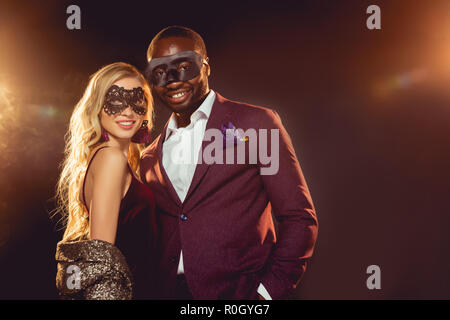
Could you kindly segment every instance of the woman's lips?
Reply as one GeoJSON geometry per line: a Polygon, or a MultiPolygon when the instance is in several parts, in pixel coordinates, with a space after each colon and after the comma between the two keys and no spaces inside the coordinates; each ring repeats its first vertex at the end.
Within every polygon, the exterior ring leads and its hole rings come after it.
{"type": "Polygon", "coordinates": [[[135,124],[136,121],[134,120],[129,120],[127,121],[117,121],[118,126],[126,130],[129,130],[133,128],[135,124]]]}
{"type": "Polygon", "coordinates": [[[167,93],[165,94],[166,100],[172,104],[178,104],[182,103],[187,100],[190,96],[192,92],[192,90],[188,89],[186,90],[180,90],[173,92],[167,93]]]}

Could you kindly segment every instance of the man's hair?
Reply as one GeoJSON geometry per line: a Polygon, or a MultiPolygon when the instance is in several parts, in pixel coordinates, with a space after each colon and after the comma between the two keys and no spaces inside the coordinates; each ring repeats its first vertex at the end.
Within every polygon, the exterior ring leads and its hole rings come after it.
{"type": "Polygon", "coordinates": [[[205,44],[203,39],[198,33],[191,29],[187,27],[173,25],[175,26],[170,26],[165,28],[158,33],[152,40],[148,48],[147,53],[147,60],[149,60],[153,57],[154,48],[157,42],[162,39],[172,37],[179,37],[191,39],[193,40],[196,48],[199,49],[201,54],[205,57],[207,57],[207,53],[205,44]]]}

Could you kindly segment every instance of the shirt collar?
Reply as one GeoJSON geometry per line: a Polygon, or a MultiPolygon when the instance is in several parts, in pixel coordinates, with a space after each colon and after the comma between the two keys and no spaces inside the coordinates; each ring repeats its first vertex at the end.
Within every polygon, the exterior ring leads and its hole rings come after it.
{"type": "MultiPolygon", "coordinates": [[[[211,113],[212,107],[215,100],[216,94],[211,88],[210,91],[205,99],[196,111],[190,117],[191,121],[191,125],[195,124],[196,121],[202,117],[208,119],[211,113]]],[[[175,117],[174,113],[172,113],[166,131],[165,142],[170,135],[174,132],[178,130],[178,126],[175,117]]]]}

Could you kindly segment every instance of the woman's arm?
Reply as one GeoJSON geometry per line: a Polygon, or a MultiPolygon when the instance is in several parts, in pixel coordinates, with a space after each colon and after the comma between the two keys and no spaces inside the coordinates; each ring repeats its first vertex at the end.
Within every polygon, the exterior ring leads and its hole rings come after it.
{"type": "Polygon", "coordinates": [[[73,299],[77,300],[81,299],[92,300],[113,300],[132,299],[132,276],[125,258],[118,248],[107,241],[97,240],[80,240],[82,241],[66,242],[62,241],[58,243],[55,257],[57,262],[57,267],[56,286],[62,299],[73,299]]]}
{"type": "Polygon", "coordinates": [[[90,239],[98,239],[114,244],[115,242],[120,205],[127,179],[127,160],[121,150],[113,147],[101,149],[92,161],[90,173],[93,177],[92,181],[91,196],[86,198],[90,199],[88,204],[90,215],[90,239]]]}

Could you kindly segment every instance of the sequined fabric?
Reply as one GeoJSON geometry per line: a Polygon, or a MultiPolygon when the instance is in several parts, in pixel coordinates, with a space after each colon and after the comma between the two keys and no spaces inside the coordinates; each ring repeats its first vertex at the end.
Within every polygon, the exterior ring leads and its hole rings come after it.
{"type": "Polygon", "coordinates": [[[132,299],[132,275],[124,256],[118,248],[108,242],[100,240],[82,240],[84,241],[64,242],[58,242],[56,252],[57,269],[56,284],[61,299],[75,300],[80,299],[93,300],[127,300],[132,299]]]}

